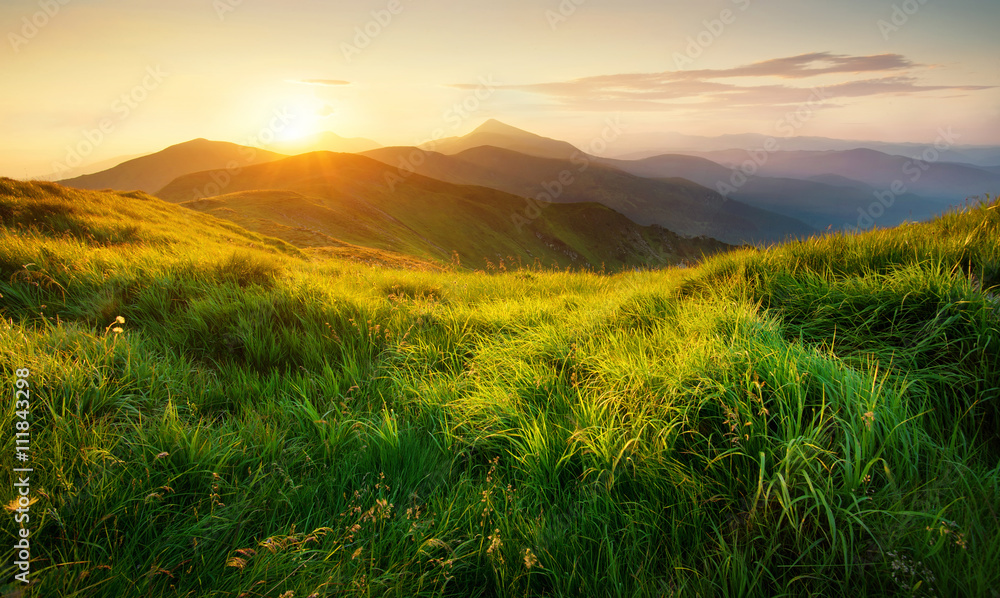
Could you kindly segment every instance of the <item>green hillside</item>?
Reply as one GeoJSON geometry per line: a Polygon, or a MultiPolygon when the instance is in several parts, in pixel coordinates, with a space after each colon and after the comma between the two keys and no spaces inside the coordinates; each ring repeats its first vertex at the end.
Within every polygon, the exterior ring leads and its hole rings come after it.
{"type": "MultiPolygon", "coordinates": [[[[12,398],[18,371],[30,370],[31,560],[31,596],[87,597],[580,596],[996,596],[1000,583],[1000,405],[1000,204],[979,205],[925,224],[726,253],[693,268],[606,274],[525,268],[501,272],[375,267],[308,250],[143,194],[85,192],[0,178],[0,379],[12,398]]],[[[12,580],[16,528],[12,513],[0,520],[6,540],[0,579],[12,580]]],[[[0,477],[0,499],[13,510],[16,480],[9,466],[0,477]]],[[[21,418],[9,397],[0,424],[10,431],[21,418]]],[[[5,433],[2,451],[15,455],[15,435],[5,433]]]]}

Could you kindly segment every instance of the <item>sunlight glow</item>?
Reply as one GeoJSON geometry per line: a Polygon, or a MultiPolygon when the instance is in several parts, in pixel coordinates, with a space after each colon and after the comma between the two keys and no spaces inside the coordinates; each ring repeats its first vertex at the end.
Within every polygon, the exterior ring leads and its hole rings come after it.
{"type": "Polygon", "coordinates": [[[312,95],[298,95],[288,98],[284,103],[287,111],[291,116],[291,120],[281,131],[277,133],[276,138],[281,141],[295,141],[316,135],[326,128],[327,122],[332,115],[332,109],[327,103],[312,95]]]}

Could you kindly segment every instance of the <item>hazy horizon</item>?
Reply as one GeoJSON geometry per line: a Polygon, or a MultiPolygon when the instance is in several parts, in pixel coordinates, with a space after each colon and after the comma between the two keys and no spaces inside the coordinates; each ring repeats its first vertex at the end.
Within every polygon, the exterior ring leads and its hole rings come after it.
{"type": "Polygon", "coordinates": [[[464,135],[489,118],[582,147],[601,133],[608,118],[618,119],[627,133],[608,155],[623,154],[642,136],[757,134],[781,138],[812,137],[892,143],[932,143],[944,128],[957,132],[959,146],[1000,145],[1000,74],[992,63],[1000,44],[991,28],[1000,21],[1000,5],[986,1],[842,3],[830,6],[815,2],[724,0],[708,3],[572,0],[531,3],[520,0],[499,6],[479,1],[458,3],[375,0],[352,4],[297,0],[283,3],[237,0],[181,0],[168,6],[131,5],[123,0],[16,1],[0,7],[7,55],[0,69],[6,83],[2,106],[1,175],[45,177],[75,152],[82,167],[153,151],[197,137],[265,147],[323,131],[371,139],[383,145],[414,145],[436,136],[464,135]]]}

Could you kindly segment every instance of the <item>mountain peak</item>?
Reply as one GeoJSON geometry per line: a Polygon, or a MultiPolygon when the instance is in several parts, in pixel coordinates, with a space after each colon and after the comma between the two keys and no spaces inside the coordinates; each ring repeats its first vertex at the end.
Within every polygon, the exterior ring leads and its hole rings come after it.
{"type": "Polygon", "coordinates": [[[233,145],[228,142],[214,141],[203,138],[196,138],[187,141],[176,143],[165,148],[160,152],[177,153],[184,153],[194,151],[203,151],[210,150],[214,148],[221,148],[233,145]]]}
{"type": "Polygon", "coordinates": [[[541,157],[567,159],[582,152],[568,142],[548,138],[507,124],[494,119],[488,119],[467,135],[442,139],[430,145],[430,149],[446,155],[453,155],[475,147],[488,145],[532,156],[541,157]]]}
{"type": "Polygon", "coordinates": [[[59,181],[65,185],[83,189],[97,189],[140,190],[154,194],[177,177],[193,172],[229,168],[232,163],[248,165],[281,159],[283,155],[257,148],[245,148],[233,143],[197,138],[170,146],[158,152],[129,159],[103,171],[59,181]]]}
{"type": "Polygon", "coordinates": [[[526,135],[535,137],[535,135],[529,132],[512,126],[495,119],[489,119],[473,131],[471,134],[484,133],[510,135],[526,135]]]}

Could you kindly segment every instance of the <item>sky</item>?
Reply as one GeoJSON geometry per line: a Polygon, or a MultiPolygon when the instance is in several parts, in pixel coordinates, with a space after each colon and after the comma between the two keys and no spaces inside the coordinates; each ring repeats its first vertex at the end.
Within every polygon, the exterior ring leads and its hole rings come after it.
{"type": "Polygon", "coordinates": [[[372,139],[385,145],[414,145],[442,135],[465,134],[489,118],[583,146],[601,135],[611,118],[631,134],[675,133],[713,136],[735,133],[928,143],[949,127],[964,145],[1000,145],[1000,1],[984,0],[420,0],[5,0],[0,3],[0,82],[0,176],[57,178],[68,169],[150,152],[198,137],[261,146],[321,131],[372,139]]]}

